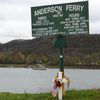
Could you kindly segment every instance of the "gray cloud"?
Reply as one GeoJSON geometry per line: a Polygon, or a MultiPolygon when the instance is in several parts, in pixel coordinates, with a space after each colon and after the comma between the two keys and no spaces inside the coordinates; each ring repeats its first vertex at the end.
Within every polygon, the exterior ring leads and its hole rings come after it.
{"type": "Polygon", "coordinates": [[[17,0],[14,0],[15,2],[12,2],[13,0],[10,0],[9,1],[9,3],[5,2],[9,0],[5,0],[4,1],[0,1],[0,40],[1,40],[0,42],[4,42],[5,39],[5,42],[11,38],[11,39],[14,38],[31,38],[31,33],[30,29],[31,30],[30,15],[30,7],[23,4],[24,5],[20,5],[20,4],[18,6],[18,2],[19,3],[17,0]],[[17,2],[17,4],[16,6],[16,2],[17,2]]]}
{"type": "Polygon", "coordinates": [[[29,1],[27,0],[0,0],[0,3],[2,4],[6,4],[9,5],[7,4],[14,5],[22,5],[27,3],[29,1]]]}
{"type": "Polygon", "coordinates": [[[100,21],[100,15],[99,11],[100,7],[100,1],[98,0],[94,0],[96,1],[92,0],[90,1],[89,2],[89,9],[90,13],[89,11],[90,21],[92,22],[96,22],[100,21]]]}

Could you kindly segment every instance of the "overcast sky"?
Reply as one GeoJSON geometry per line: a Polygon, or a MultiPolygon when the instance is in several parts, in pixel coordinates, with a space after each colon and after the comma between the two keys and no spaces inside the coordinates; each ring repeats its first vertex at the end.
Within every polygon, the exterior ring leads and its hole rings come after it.
{"type": "MultiPolygon", "coordinates": [[[[0,0],[0,43],[4,43],[10,41],[14,39],[30,39],[32,38],[31,33],[31,14],[30,7],[44,5],[56,4],[65,3],[80,1],[85,1],[83,0],[0,0]]],[[[100,10],[100,0],[88,0],[89,2],[89,15],[90,29],[90,33],[96,33],[96,34],[100,33],[100,12],[99,14],[100,10]]]]}

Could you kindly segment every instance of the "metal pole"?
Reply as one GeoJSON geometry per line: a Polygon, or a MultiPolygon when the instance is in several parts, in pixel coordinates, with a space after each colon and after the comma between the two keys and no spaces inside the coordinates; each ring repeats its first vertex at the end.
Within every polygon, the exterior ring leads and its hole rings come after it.
{"type": "MultiPolygon", "coordinates": [[[[59,64],[60,68],[60,72],[62,72],[62,79],[64,76],[64,56],[63,52],[64,52],[63,48],[59,48],[60,56],[60,66],[59,64]]],[[[62,98],[65,94],[64,87],[64,83],[62,83],[62,85],[59,90],[59,97],[58,95],[59,100],[62,100],[62,98]]]]}
{"type": "Polygon", "coordinates": [[[63,55],[64,57],[63,52],[63,48],[59,48],[60,52],[60,72],[64,72],[64,58],[63,55]]]}

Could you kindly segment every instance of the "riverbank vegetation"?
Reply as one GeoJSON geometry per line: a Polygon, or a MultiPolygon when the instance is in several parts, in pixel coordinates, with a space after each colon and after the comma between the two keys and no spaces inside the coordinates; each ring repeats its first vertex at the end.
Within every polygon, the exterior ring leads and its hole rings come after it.
{"type": "MultiPolygon", "coordinates": [[[[57,97],[52,97],[51,93],[47,93],[35,94],[29,94],[25,93],[23,94],[19,94],[5,93],[0,93],[0,100],[58,100],[57,97]]],[[[95,89],[93,90],[71,90],[67,91],[65,97],[64,96],[63,100],[100,100],[100,89],[96,90],[95,89]]]]}
{"type": "MultiPolygon", "coordinates": [[[[40,63],[44,63],[50,66],[58,66],[59,64],[59,51],[58,49],[53,47],[52,44],[52,38],[35,38],[37,39],[27,40],[14,40],[10,42],[4,44],[0,44],[0,64],[24,64],[28,65],[40,63]]],[[[64,48],[64,62],[65,66],[69,66],[69,68],[95,68],[100,69],[100,35],[71,35],[66,37],[66,48],[64,48]]]]}

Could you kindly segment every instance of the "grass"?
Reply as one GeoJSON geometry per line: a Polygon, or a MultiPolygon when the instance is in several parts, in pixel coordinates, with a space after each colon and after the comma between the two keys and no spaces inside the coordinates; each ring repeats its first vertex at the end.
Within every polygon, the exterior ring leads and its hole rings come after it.
{"type": "MultiPolygon", "coordinates": [[[[58,98],[56,97],[52,97],[51,93],[47,93],[33,94],[29,94],[25,93],[23,94],[19,94],[5,93],[0,93],[0,100],[58,100],[58,98]]],[[[93,90],[71,90],[67,91],[65,97],[64,96],[63,100],[100,100],[100,89],[96,90],[95,89],[93,90]]]]}

